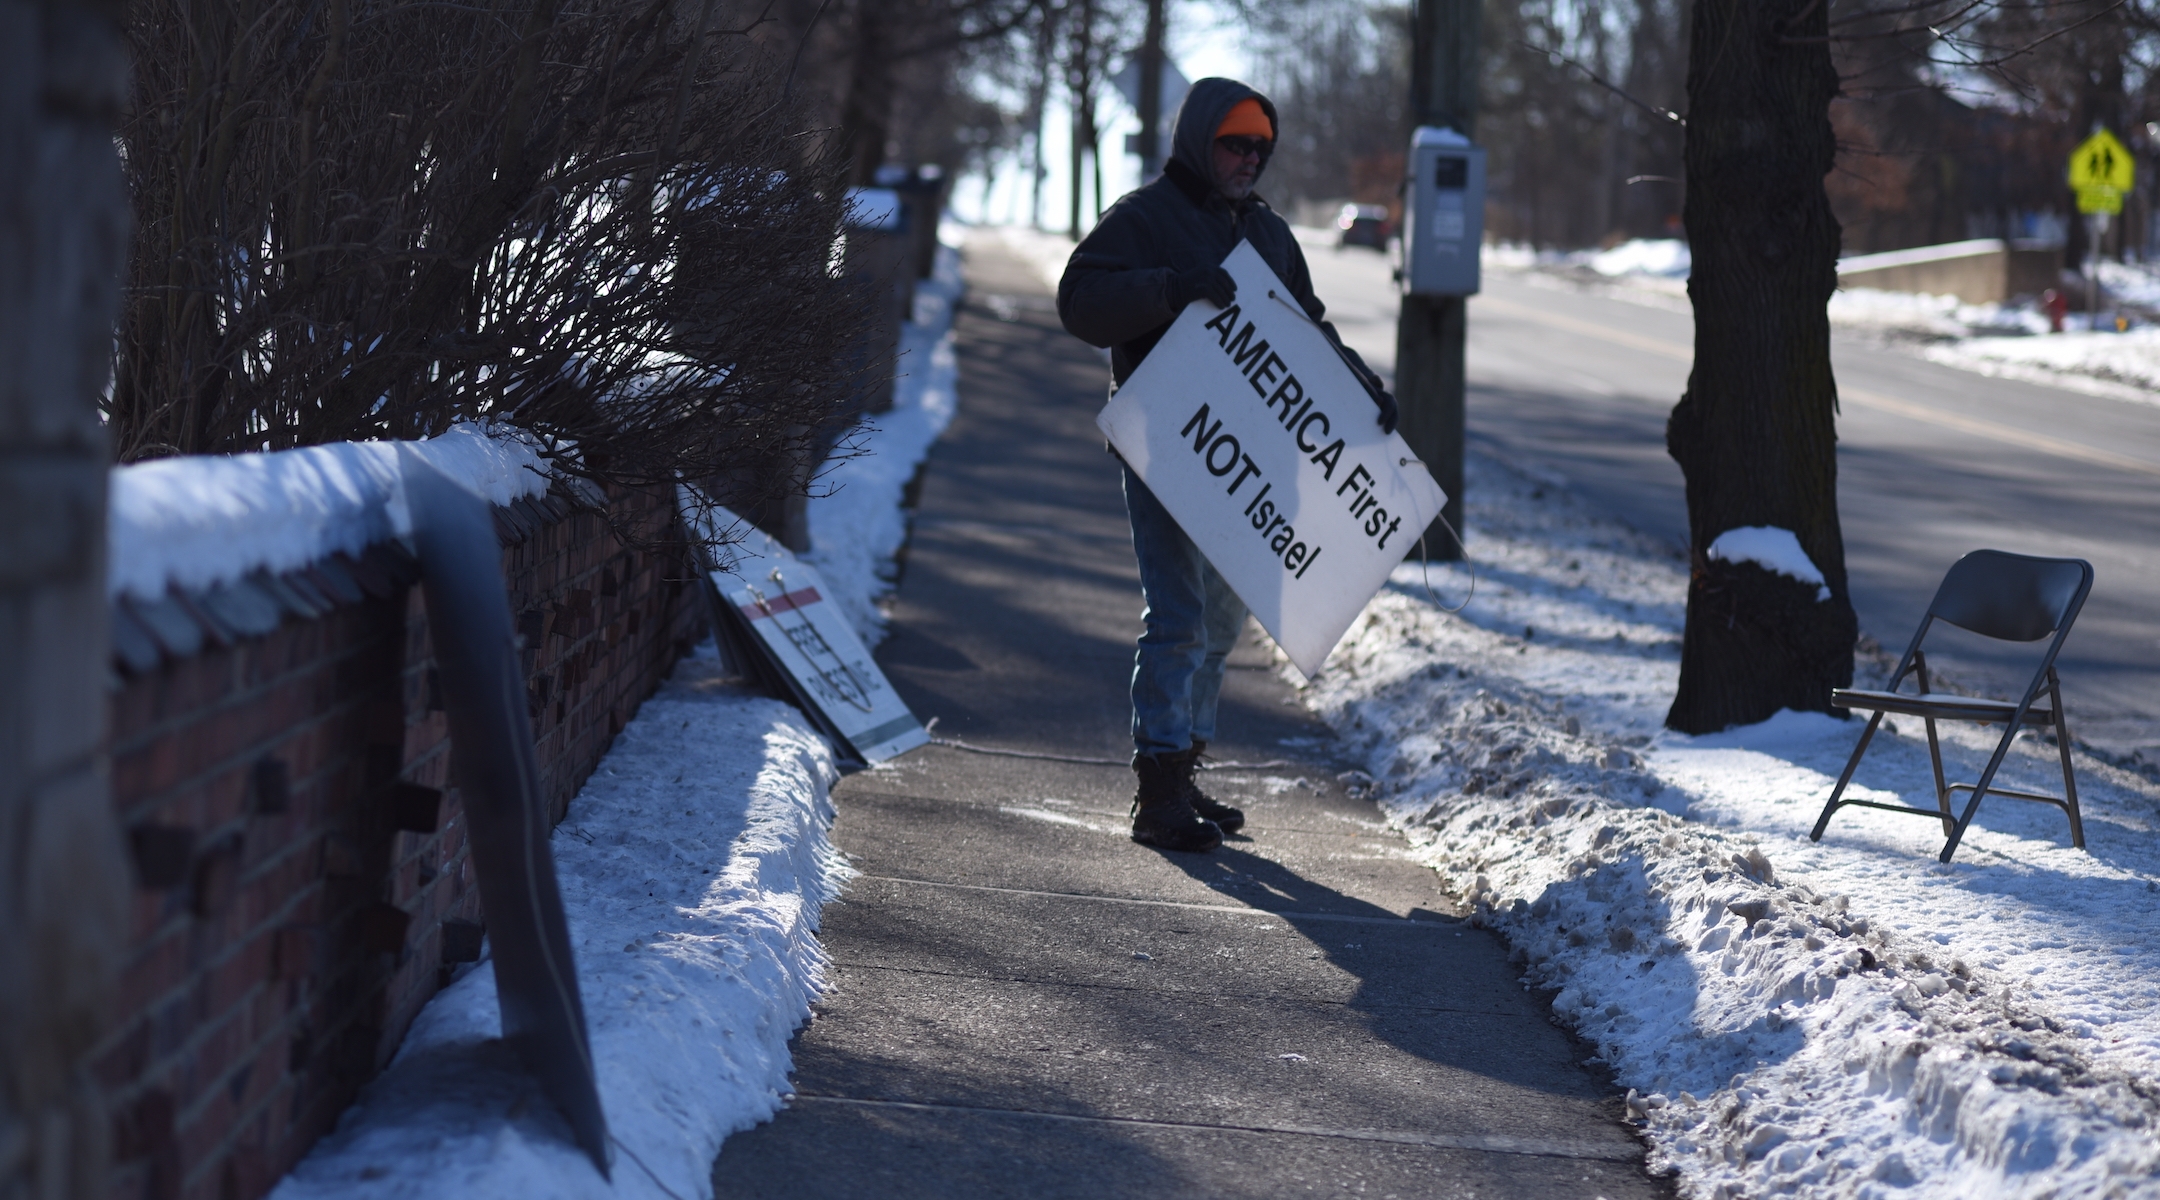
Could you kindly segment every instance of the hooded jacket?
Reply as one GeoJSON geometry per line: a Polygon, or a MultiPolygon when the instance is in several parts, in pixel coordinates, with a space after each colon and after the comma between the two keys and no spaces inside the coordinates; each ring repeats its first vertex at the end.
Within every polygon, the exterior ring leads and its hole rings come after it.
{"type": "Polygon", "coordinates": [[[1213,185],[1212,152],[1213,136],[1232,107],[1251,96],[1280,130],[1276,109],[1267,98],[1239,81],[1208,77],[1192,84],[1176,116],[1171,156],[1161,176],[1119,199],[1074,250],[1058,287],[1058,311],[1065,330],[1091,345],[1110,348],[1114,386],[1122,385],[1179,314],[1169,298],[1174,277],[1183,270],[1220,264],[1242,239],[1254,247],[1358,374],[1379,381],[1323,320],[1325,308],[1313,292],[1307,264],[1287,222],[1256,195],[1232,203],[1213,185]]]}

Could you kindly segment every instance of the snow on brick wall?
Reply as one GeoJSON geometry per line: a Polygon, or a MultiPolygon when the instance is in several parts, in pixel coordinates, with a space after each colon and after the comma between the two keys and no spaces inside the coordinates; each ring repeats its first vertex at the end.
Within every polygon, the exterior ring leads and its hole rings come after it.
{"type": "Polygon", "coordinates": [[[158,459],[115,468],[110,477],[108,592],[154,601],[170,587],[197,591],[263,570],[281,572],[303,568],[339,553],[356,556],[372,543],[411,532],[396,458],[401,444],[499,508],[547,492],[550,475],[533,442],[513,430],[492,433],[467,424],[420,442],[346,442],[267,453],[158,459]]]}
{"type": "MultiPolygon", "coordinates": [[[[412,1018],[476,948],[480,912],[467,861],[417,571],[395,542],[344,541],[267,529],[213,572],[137,571],[136,575],[195,586],[150,593],[116,585],[113,792],[138,865],[132,952],[121,1007],[96,1070],[115,1114],[118,1197],[255,1199],[299,1159],[393,1052],[412,1018]],[[294,561],[292,545],[331,546],[325,558],[294,561]]],[[[577,494],[563,483],[543,496],[508,488],[496,513],[507,580],[521,635],[546,796],[557,820],[614,737],[702,630],[704,612],[672,541],[673,506],[659,493],[577,494]]],[[[270,511],[240,503],[233,510],[261,522],[270,511]]]]}

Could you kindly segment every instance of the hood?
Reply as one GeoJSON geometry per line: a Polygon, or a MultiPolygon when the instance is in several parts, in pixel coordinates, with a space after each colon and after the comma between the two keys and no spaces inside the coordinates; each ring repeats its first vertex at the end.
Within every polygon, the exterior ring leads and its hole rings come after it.
{"type": "Polygon", "coordinates": [[[1174,125],[1171,159],[1196,173],[1201,180],[1213,180],[1211,147],[1215,132],[1231,108],[1249,97],[1257,99],[1269,119],[1276,127],[1278,144],[1280,140],[1280,122],[1275,107],[1269,99],[1254,89],[1238,81],[1210,76],[1193,83],[1182,101],[1174,125]]]}

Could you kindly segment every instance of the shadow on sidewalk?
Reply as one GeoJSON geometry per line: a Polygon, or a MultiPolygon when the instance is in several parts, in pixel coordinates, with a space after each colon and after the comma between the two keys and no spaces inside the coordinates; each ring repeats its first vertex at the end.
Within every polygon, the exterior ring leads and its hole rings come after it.
{"type": "MultiPolygon", "coordinates": [[[[1490,1042],[1463,1033],[1461,1014],[1502,1015],[1497,1006],[1465,1006],[1464,977],[1494,974],[1491,964],[1506,957],[1489,948],[1497,936],[1450,914],[1419,906],[1404,916],[1308,878],[1290,867],[1241,847],[1239,837],[1206,856],[1164,853],[1163,858],[1198,882],[1237,902],[1281,918],[1334,967],[1358,980],[1346,1007],[1359,1015],[1370,1034],[1404,1052],[1436,1064],[1550,1094],[1581,1098],[1610,1097],[1609,1081],[1580,1070],[1576,1063],[1588,1052],[1578,1045],[1572,1058],[1561,1062],[1542,1055],[1496,1054],[1490,1042]]],[[[1521,987],[1511,965],[1492,986],[1521,987]]]]}

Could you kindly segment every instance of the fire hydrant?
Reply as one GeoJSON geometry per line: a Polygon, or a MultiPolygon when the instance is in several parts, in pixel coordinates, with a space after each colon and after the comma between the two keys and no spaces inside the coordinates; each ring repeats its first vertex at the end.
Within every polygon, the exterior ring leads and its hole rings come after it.
{"type": "Polygon", "coordinates": [[[2064,320],[2069,308],[2068,296],[2059,290],[2050,288],[2044,291],[2041,297],[2042,307],[2049,320],[2051,333],[2063,333],[2064,320]]]}

